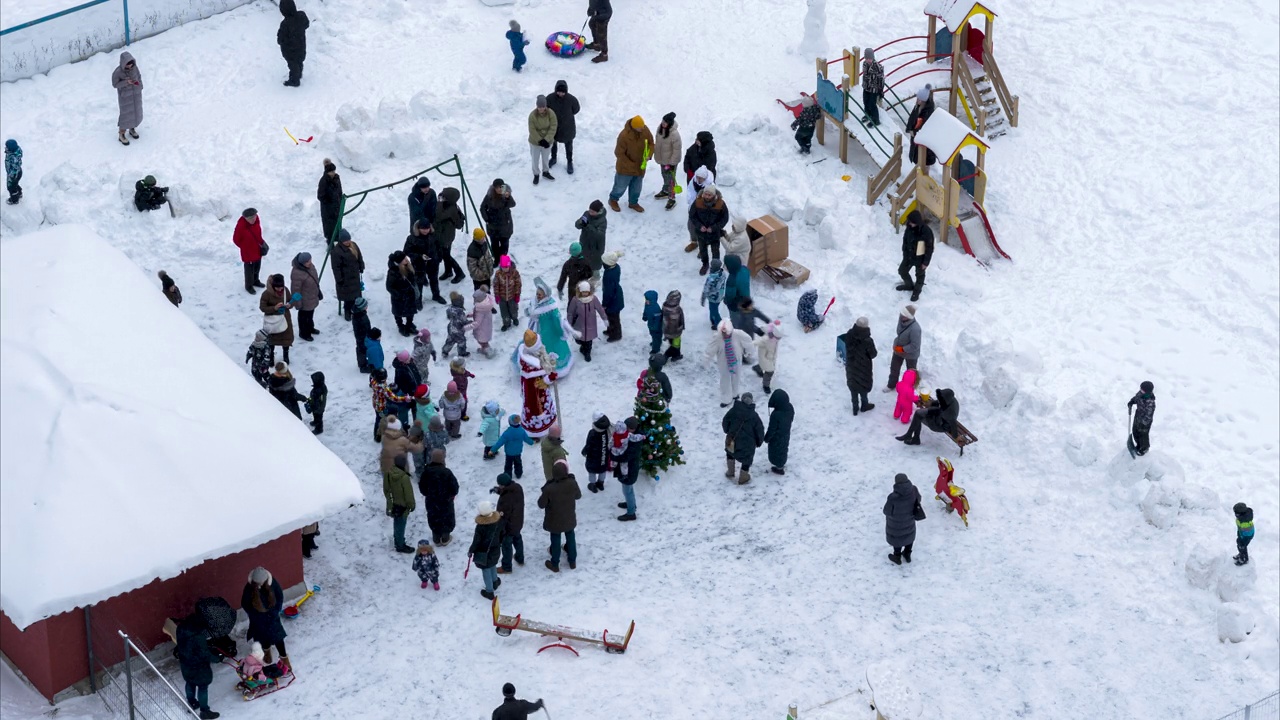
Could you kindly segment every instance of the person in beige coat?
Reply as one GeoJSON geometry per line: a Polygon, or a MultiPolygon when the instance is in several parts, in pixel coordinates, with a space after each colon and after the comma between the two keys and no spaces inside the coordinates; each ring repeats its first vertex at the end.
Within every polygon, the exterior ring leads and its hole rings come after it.
{"type": "Polygon", "coordinates": [[[422,442],[414,442],[409,440],[399,419],[393,414],[388,414],[382,419],[380,466],[381,472],[385,474],[391,472],[396,457],[412,453],[421,453],[425,450],[422,442]]]}
{"type": "Polygon", "coordinates": [[[730,228],[722,234],[722,255],[737,255],[745,266],[749,258],[751,245],[746,231],[747,223],[746,219],[736,215],[731,218],[730,228]]]}
{"type": "Polygon", "coordinates": [[[676,205],[675,195],[676,171],[682,160],[682,144],[675,113],[671,112],[664,116],[656,134],[654,145],[653,158],[660,166],[663,183],[661,190],[655,195],[655,199],[667,199],[665,209],[670,210],[676,205]]]}
{"type": "Polygon", "coordinates": [[[289,349],[294,341],[294,328],[291,310],[298,304],[292,301],[292,296],[285,284],[283,274],[274,274],[269,278],[268,287],[261,293],[259,306],[264,318],[263,330],[271,346],[283,348],[283,361],[289,363],[289,349]],[[284,328],[271,332],[279,322],[278,317],[282,315],[284,319],[284,328]]]}
{"type": "Polygon", "coordinates": [[[528,116],[529,139],[534,185],[538,184],[540,177],[550,180],[556,179],[549,172],[551,153],[558,127],[557,117],[547,106],[547,99],[545,95],[538,95],[536,101],[536,107],[528,116]]]}

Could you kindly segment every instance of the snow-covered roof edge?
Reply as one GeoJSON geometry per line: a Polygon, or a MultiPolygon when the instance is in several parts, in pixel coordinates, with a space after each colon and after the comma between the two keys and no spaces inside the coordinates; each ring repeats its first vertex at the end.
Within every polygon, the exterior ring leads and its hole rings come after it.
{"type": "Polygon", "coordinates": [[[972,13],[975,7],[980,5],[994,16],[998,14],[991,2],[984,1],[980,2],[973,0],[929,0],[924,10],[925,14],[941,18],[946,26],[953,31],[957,30],[972,13]]]}

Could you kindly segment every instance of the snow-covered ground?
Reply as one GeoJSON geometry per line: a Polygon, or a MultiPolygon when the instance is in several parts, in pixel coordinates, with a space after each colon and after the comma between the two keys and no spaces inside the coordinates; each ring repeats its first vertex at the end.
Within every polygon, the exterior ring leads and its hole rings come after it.
{"type": "MultiPolygon", "coordinates": [[[[285,692],[244,705],[220,671],[213,705],[244,717],[488,717],[506,680],[562,717],[777,717],[795,700],[803,712],[838,698],[859,719],[866,666],[888,660],[919,692],[926,718],[1215,717],[1275,689],[1280,668],[1280,366],[1280,213],[1277,7],[1256,0],[1216,9],[1211,19],[1164,2],[1011,4],[997,20],[994,51],[1021,106],[1020,127],[993,144],[987,209],[1002,246],[1015,260],[985,270],[955,250],[938,250],[920,306],[926,385],[956,389],[964,423],[982,439],[962,457],[932,434],[916,449],[897,444],[885,395],[871,415],[851,418],[833,338],[865,314],[881,352],[876,381],[883,382],[900,294],[893,291],[899,246],[882,209],[863,206],[860,176],[874,169],[858,152],[847,170],[824,148],[801,160],[775,100],[813,89],[813,60],[787,51],[802,38],[802,7],[760,0],[654,3],[638,11],[616,3],[609,64],[552,59],[539,46],[548,32],[579,28],[585,3],[526,3],[495,9],[470,0],[424,3],[302,3],[312,20],[304,87],[288,92],[273,35],[280,16],[272,3],[257,3],[134,45],[146,85],[142,138],[127,149],[115,143],[114,57],[98,56],[0,92],[0,132],[25,146],[27,199],[0,214],[6,236],[46,222],[89,222],[149,272],[164,267],[182,286],[186,312],[237,361],[259,325],[256,300],[244,295],[230,224],[240,207],[258,207],[272,251],[263,272],[284,272],[294,252],[322,250],[314,189],[323,156],[338,160],[347,192],[398,179],[457,153],[474,188],[503,176],[518,201],[513,249],[526,279],[555,276],[585,205],[609,191],[614,137],[629,116],[677,112],[686,144],[703,128],[715,132],[725,199],[742,216],[792,212],[791,256],[814,269],[809,286],[838,298],[826,328],[805,336],[793,319],[798,291],[755,286],[761,311],[787,325],[775,386],[789,391],[798,411],[788,474],[733,487],[724,480],[714,373],[693,354],[670,370],[688,465],[638,489],[640,521],[616,523],[617,486],[579,502],[579,569],[552,575],[542,568],[537,455],[527,465],[529,564],[503,582],[504,612],[596,630],[638,625],[627,655],[536,653],[536,637],[494,635],[476,576],[463,583],[465,542],[442,549],[442,592],[421,592],[405,558],[390,552],[390,523],[375,500],[326,522],[308,577],[325,588],[288,630],[299,680],[285,692]],[[950,456],[974,506],[968,530],[927,502],[912,566],[888,564],[880,510],[896,472],[908,473],[928,498],[936,454],[950,456]],[[531,186],[524,116],[560,77],[581,100],[574,176],[531,186]],[[1243,499],[1256,509],[1253,583],[1190,584],[1187,559],[1198,569],[1235,553],[1231,504],[1243,499]],[[1125,402],[1144,378],[1156,383],[1155,454],[1133,474],[1124,448],[1125,402]],[[126,190],[146,172],[179,189],[186,215],[136,214],[126,190]],[[836,249],[819,251],[816,229],[802,222],[806,202],[828,207],[842,228],[836,249]],[[511,73],[503,32],[516,16],[532,41],[524,74],[511,73]],[[1240,644],[1219,641],[1219,611],[1239,611],[1253,631],[1240,644]],[[296,148],[281,127],[315,141],[296,148]]],[[[692,351],[709,340],[681,215],[648,200],[648,214],[610,214],[610,248],[624,248],[625,341],[599,349],[562,387],[567,442],[574,459],[594,410],[625,417],[648,349],[640,312],[644,289],[683,291],[692,351]]],[[[380,487],[365,378],[356,372],[349,332],[327,300],[318,315],[319,341],[293,350],[295,376],[325,370],[331,391],[324,442],[356,470],[375,499],[380,487]]],[[[366,281],[375,324],[392,328],[380,260],[404,241],[406,187],[373,195],[346,222],[370,258],[366,281]]],[[[919,6],[829,1],[826,34],[835,43],[866,46],[925,31],[919,6]]],[[[461,480],[459,538],[500,468],[481,460],[473,420],[450,461],[461,480]]],[[[519,401],[504,355],[516,339],[506,334],[496,360],[473,359],[472,400],[519,401]]],[[[417,323],[443,333],[443,313],[431,307],[417,323]]],[[[409,532],[427,534],[419,513],[409,532]]]]}

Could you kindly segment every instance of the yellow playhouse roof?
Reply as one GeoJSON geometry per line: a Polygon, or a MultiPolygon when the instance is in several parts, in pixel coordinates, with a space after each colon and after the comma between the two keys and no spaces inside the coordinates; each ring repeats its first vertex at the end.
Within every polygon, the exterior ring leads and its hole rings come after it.
{"type": "Polygon", "coordinates": [[[983,3],[970,0],[929,0],[924,12],[929,15],[941,18],[946,26],[954,32],[959,29],[976,14],[983,15],[994,20],[996,13],[990,8],[990,2],[983,3]]]}
{"type": "Polygon", "coordinates": [[[960,150],[967,146],[975,146],[980,153],[985,153],[989,146],[957,118],[942,110],[934,111],[916,135],[915,142],[932,150],[943,164],[950,164],[960,150]]]}

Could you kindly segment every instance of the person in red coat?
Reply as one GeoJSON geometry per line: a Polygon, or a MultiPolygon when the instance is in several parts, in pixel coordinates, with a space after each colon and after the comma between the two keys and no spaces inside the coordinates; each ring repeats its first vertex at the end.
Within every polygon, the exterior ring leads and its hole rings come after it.
{"type": "Polygon", "coordinates": [[[239,249],[244,268],[244,287],[249,294],[256,294],[258,289],[266,286],[258,279],[265,247],[262,235],[262,230],[256,209],[248,208],[243,211],[242,216],[238,221],[233,236],[233,242],[239,249]]]}

